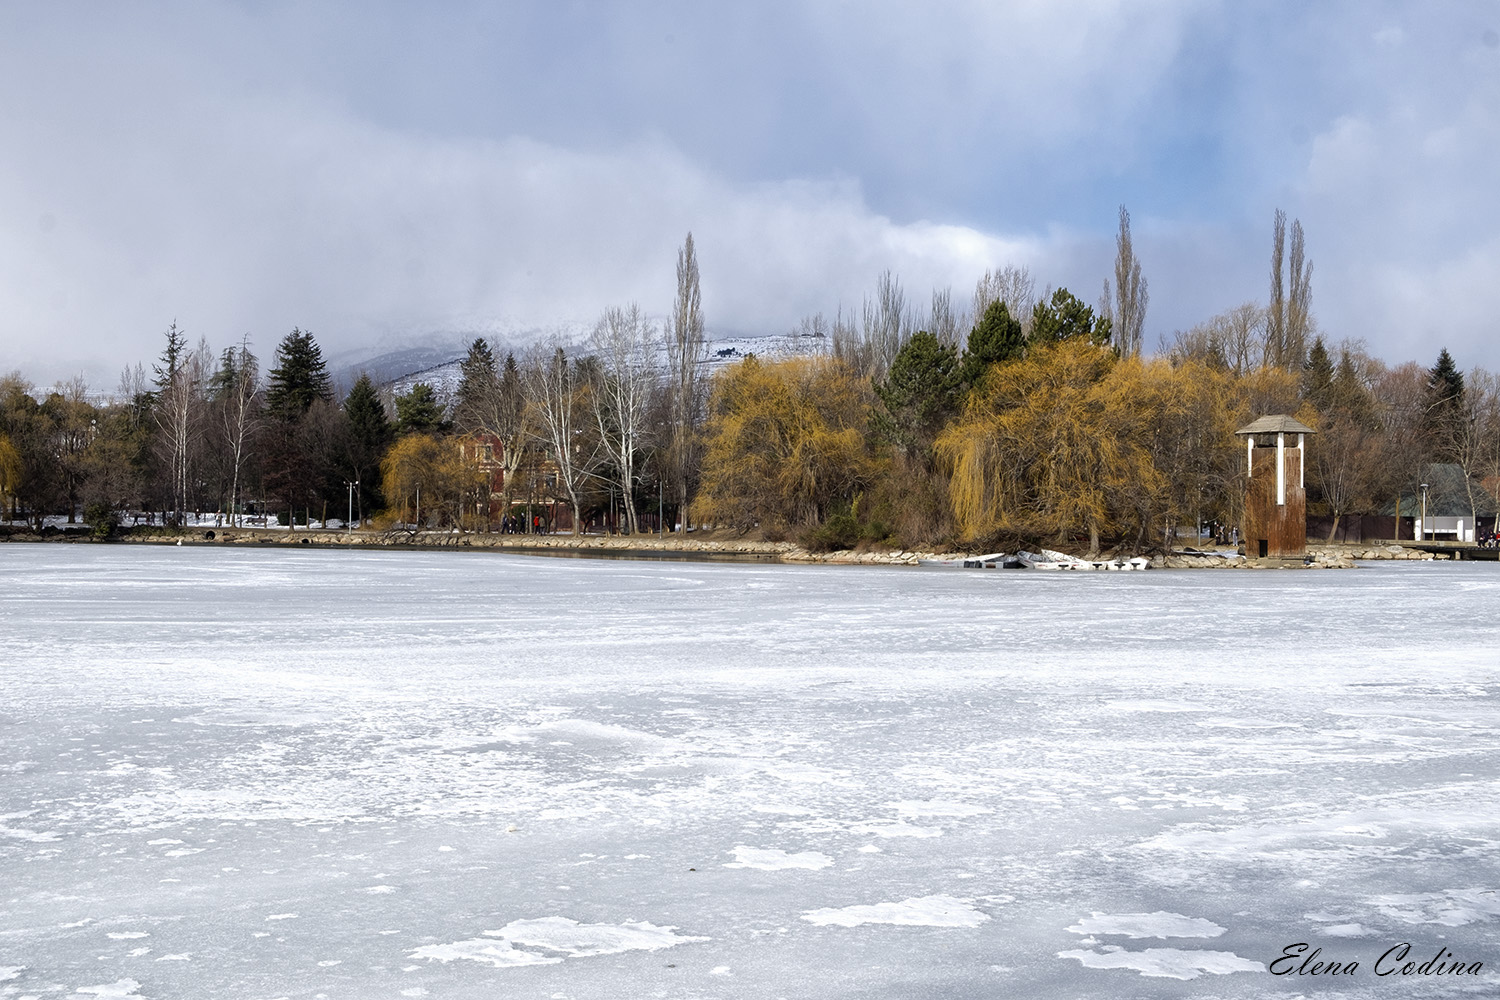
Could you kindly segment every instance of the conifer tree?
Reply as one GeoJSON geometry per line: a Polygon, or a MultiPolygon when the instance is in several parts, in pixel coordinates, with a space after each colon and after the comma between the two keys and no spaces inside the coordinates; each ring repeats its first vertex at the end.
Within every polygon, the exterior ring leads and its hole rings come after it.
{"type": "MultiPolygon", "coordinates": [[[[171,477],[169,495],[173,519],[180,524],[188,503],[188,494],[192,477],[190,468],[202,387],[204,359],[188,349],[185,336],[177,327],[174,321],[166,333],[167,341],[159,364],[154,366],[156,392],[152,394],[153,414],[157,432],[156,449],[171,477]]],[[[199,350],[206,351],[206,343],[199,350]]]]}
{"type": "Polygon", "coordinates": [[[431,385],[417,382],[407,393],[396,396],[397,426],[398,435],[414,432],[431,433],[446,429],[443,420],[443,409],[431,385]]]}
{"type": "Polygon", "coordinates": [[[390,425],[384,406],[372,381],[367,373],[361,373],[342,405],[353,439],[373,451],[381,449],[391,440],[390,425]]]}
{"type": "Polygon", "coordinates": [[[1332,409],[1346,416],[1360,426],[1369,429],[1375,429],[1374,405],[1369,391],[1360,376],[1348,350],[1343,350],[1331,384],[1330,399],[1332,409]]]}
{"type": "Polygon", "coordinates": [[[876,429],[910,456],[929,458],[933,441],[956,409],[959,388],[957,351],[955,347],[943,345],[937,337],[926,331],[917,331],[898,353],[885,380],[874,385],[874,390],[883,405],[873,418],[876,429]]]}
{"type": "Polygon", "coordinates": [[[1034,308],[1028,345],[1045,345],[1075,338],[1082,338],[1096,345],[1108,344],[1111,336],[1112,324],[1108,317],[1096,317],[1093,310],[1065,288],[1058,288],[1048,302],[1039,302],[1034,308]]]}
{"type": "MultiPolygon", "coordinates": [[[[333,469],[321,444],[324,434],[302,434],[307,416],[318,401],[331,406],[333,389],[321,351],[311,333],[294,328],[278,345],[265,396],[266,411],[270,417],[264,448],[266,492],[283,502],[288,523],[297,524],[296,511],[303,511],[308,518],[315,502],[328,501],[344,484],[333,481],[333,469]]],[[[318,427],[306,428],[310,431],[322,429],[323,420],[318,427]]]]}
{"type": "Polygon", "coordinates": [[[990,365],[1019,359],[1025,352],[1026,340],[1020,320],[1012,316],[1006,302],[998,300],[990,303],[970,333],[959,367],[959,379],[963,386],[970,388],[977,385],[990,365]]]}
{"type": "Polygon", "coordinates": [[[1326,412],[1333,401],[1332,391],[1335,374],[1334,366],[1321,337],[1317,337],[1303,366],[1302,389],[1304,398],[1311,402],[1320,412],[1326,412]]]}
{"type": "Polygon", "coordinates": [[[483,338],[476,338],[460,366],[461,378],[455,394],[453,410],[454,424],[465,433],[486,429],[486,413],[492,407],[494,396],[498,389],[499,375],[493,351],[483,338]]]}
{"type": "Polygon", "coordinates": [[[1441,351],[1434,366],[1427,373],[1425,401],[1424,430],[1429,447],[1436,457],[1444,461],[1451,461],[1453,456],[1453,443],[1460,434],[1465,418],[1465,395],[1464,376],[1445,347],[1441,351]]]}
{"type": "Polygon", "coordinates": [[[332,384],[320,349],[311,333],[294,328],[276,348],[276,366],[271,370],[266,397],[267,410],[276,418],[283,421],[295,421],[304,415],[317,399],[331,401],[333,397],[332,384]]]}
{"type": "Polygon", "coordinates": [[[358,485],[359,518],[363,520],[365,509],[377,507],[380,481],[380,461],[393,436],[384,405],[368,373],[362,373],[343,402],[343,412],[348,430],[348,467],[358,485]]]}

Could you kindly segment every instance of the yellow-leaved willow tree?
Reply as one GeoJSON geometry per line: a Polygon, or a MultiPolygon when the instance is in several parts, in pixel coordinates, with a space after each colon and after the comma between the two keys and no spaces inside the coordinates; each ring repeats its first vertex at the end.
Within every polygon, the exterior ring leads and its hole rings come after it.
{"type": "Polygon", "coordinates": [[[951,472],[950,496],[959,533],[969,540],[988,540],[1004,534],[1065,539],[1086,533],[1092,553],[1099,550],[1101,535],[1135,534],[1137,546],[1147,531],[1216,510],[1229,496],[1234,420],[1244,401],[1228,390],[1228,376],[1202,364],[1120,359],[1107,348],[1073,339],[1031,349],[1022,360],[992,366],[968,397],[961,415],[940,435],[936,450],[951,472]]]}
{"type": "Polygon", "coordinates": [[[432,524],[440,527],[459,526],[480,518],[487,520],[489,492],[485,476],[473,459],[465,457],[458,440],[421,433],[410,433],[398,440],[387,452],[381,462],[383,493],[392,505],[387,514],[421,526],[432,524]]]}
{"type": "Polygon", "coordinates": [[[754,526],[779,527],[817,525],[835,508],[848,504],[875,476],[876,464],[865,445],[872,398],[868,380],[858,377],[844,363],[828,358],[796,358],[764,362],[752,355],[716,376],[712,386],[704,435],[705,446],[700,490],[692,508],[698,521],[747,529],[754,526]]]}

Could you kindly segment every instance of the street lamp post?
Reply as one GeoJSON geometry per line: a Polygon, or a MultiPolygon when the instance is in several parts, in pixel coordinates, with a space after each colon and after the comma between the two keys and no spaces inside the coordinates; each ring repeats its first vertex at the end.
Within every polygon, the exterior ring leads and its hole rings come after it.
{"type": "Polygon", "coordinates": [[[346,519],[346,527],[348,531],[352,533],[353,527],[353,498],[355,489],[359,486],[358,480],[354,481],[346,481],[346,485],[348,492],[348,515],[346,519]]]}
{"type": "Polygon", "coordinates": [[[1419,540],[1424,540],[1427,533],[1426,527],[1427,513],[1427,503],[1429,484],[1424,482],[1420,486],[1422,496],[1421,519],[1418,535],[1419,540]]]}

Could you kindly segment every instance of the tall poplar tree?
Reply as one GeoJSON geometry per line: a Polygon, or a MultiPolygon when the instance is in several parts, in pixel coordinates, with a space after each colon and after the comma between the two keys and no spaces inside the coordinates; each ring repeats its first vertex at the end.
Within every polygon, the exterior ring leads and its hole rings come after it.
{"type": "Polygon", "coordinates": [[[1140,355],[1142,345],[1144,320],[1149,297],[1146,280],[1142,277],[1140,261],[1134,253],[1129,214],[1125,206],[1119,207],[1119,230],[1116,238],[1117,252],[1114,267],[1114,289],[1111,297],[1108,280],[1101,314],[1112,321],[1116,345],[1122,356],[1140,355]]]}
{"type": "Polygon", "coordinates": [[[696,475],[700,450],[697,431],[702,419],[703,394],[700,382],[700,370],[707,356],[707,344],[702,310],[699,269],[693,237],[690,231],[677,255],[677,292],[671,317],[664,329],[668,361],[670,438],[667,444],[667,459],[683,532],[688,528],[688,496],[696,475]]]}

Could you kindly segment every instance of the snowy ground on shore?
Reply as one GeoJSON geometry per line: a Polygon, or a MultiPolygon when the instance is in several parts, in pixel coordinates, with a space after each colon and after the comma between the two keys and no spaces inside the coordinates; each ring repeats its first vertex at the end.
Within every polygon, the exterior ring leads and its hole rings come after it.
{"type": "Polygon", "coordinates": [[[905,998],[1267,996],[1440,996],[1500,990],[1500,575],[1491,564],[1395,564],[1342,572],[1055,574],[578,560],[475,553],[5,545],[0,554],[0,997],[905,998]],[[1421,984],[1374,976],[1373,960],[1403,940],[1417,962],[1445,949],[1486,973],[1421,984]],[[1355,977],[1271,977],[1264,967],[1296,941],[1361,966],[1355,977]]]}

